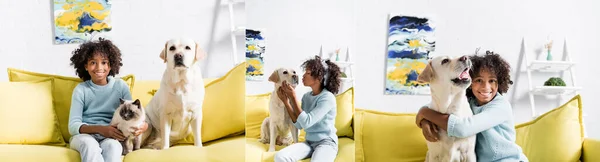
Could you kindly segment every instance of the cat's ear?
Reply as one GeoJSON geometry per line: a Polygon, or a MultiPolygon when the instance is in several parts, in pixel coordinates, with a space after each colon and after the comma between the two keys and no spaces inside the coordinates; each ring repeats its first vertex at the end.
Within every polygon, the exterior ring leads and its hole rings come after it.
{"type": "Polygon", "coordinates": [[[137,99],[132,103],[135,105],[139,108],[141,109],[141,107],[139,99],[137,99]]]}
{"type": "Polygon", "coordinates": [[[125,101],[121,98],[119,98],[120,102],[120,104],[123,104],[125,101]]]}

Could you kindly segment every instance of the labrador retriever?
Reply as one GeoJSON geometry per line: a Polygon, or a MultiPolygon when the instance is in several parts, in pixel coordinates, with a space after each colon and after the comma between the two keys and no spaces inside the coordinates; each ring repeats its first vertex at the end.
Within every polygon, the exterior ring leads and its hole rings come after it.
{"type": "MultiPolygon", "coordinates": [[[[423,71],[418,77],[418,81],[423,82],[428,82],[430,86],[432,101],[428,107],[443,114],[453,114],[462,117],[471,116],[473,115],[466,97],[466,89],[471,85],[471,78],[469,74],[471,63],[467,56],[453,58],[446,56],[439,56],[431,59],[423,71]]],[[[449,137],[446,131],[440,129],[439,134],[440,139],[436,142],[427,142],[428,149],[426,161],[444,162],[455,161],[467,161],[472,162],[476,161],[475,148],[475,136],[464,138],[449,137]]]]}
{"type": "Polygon", "coordinates": [[[145,147],[157,149],[166,149],[170,147],[172,143],[182,139],[193,133],[195,146],[202,147],[201,129],[202,123],[202,109],[205,93],[205,89],[200,67],[196,65],[205,56],[204,52],[195,41],[188,39],[173,39],[166,42],[164,48],[160,54],[160,58],[166,63],[166,68],[163,74],[159,88],[146,107],[147,123],[149,123],[149,128],[144,134],[145,147]]]}
{"type": "Polygon", "coordinates": [[[277,91],[284,81],[292,85],[294,89],[298,84],[298,76],[293,69],[279,68],[272,73],[268,80],[274,83],[274,89],[271,96],[269,108],[270,116],[264,119],[261,128],[261,136],[259,141],[263,143],[269,143],[269,152],[275,151],[275,145],[287,145],[291,144],[292,139],[294,143],[298,143],[298,129],[294,125],[287,111],[283,102],[278,96],[277,91]],[[291,131],[292,138],[290,139],[289,135],[291,131]]]}

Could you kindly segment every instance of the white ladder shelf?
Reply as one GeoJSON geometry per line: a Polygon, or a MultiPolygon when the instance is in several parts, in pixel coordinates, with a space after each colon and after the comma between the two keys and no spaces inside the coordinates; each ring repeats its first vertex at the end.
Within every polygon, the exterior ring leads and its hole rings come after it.
{"type": "Polygon", "coordinates": [[[237,48],[236,36],[239,35],[243,35],[245,32],[246,27],[240,26],[236,27],[235,22],[235,18],[233,9],[233,5],[240,3],[245,3],[245,1],[243,0],[221,0],[221,4],[223,5],[227,5],[228,7],[229,14],[230,28],[230,37],[232,44],[232,51],[233,65],[235,66],[239,63],[237,53],[238,49],[237,48]]]}
{"type": "MultiPolygon", "coordinates": [[[[552,95],[561,97],[565,95],[578,93],[578,91],[582,89],[576,85],[574,73],[573,73],[575,64],[576,63],[572,62],[569,54],[567,50],[566,39],[564,43],[562,60],[558,61],[533,60],[529,61],[526,50],[525,42],[525,38],[523,38],[522,41],[520,54],[515,77],[515,83],[517,84],[520,77],[521,69],[522,64],[525,63],[525,68],[526,68],[529,90],[528,92],[532,115],[533,118],[537,118],[541,113],[536,112],[536,107],[534,99],[534,95],[541,95],[548,96],[552,95]],[[565,72],[569,72],[571,80],[571,85],[564,86],[534,86],[532,83],[532,72],[540,72],[561,73],[561,78],[564,78],[565,72]]],[[[513,90],[511,101],[514,105],[516,96],[515,97],[516,90],[513,90]]]]}
{"type": "MultiPolygon", "coordinates": [[[[352,69],[355,63],[351,61],[351,56],[349,50],[349,48],[347,48],[346,51],[346,56],[345,61],[335,61],[333,60],[331,61],[337,65],[338,65],[342,72],[346,74],[346,77],[342,78],[341,79],[342,83],[351,83],[351,87],[354,87],[355,81],[354,75],[354,71],[352,69]],[[349,69],[350,73],[350,75],[346,72],[347,70],[345,69],[349,69]]],[[[323,60],[330,59],[332,59],[328,57],[326,59],[323,54],[323,49],[321,45],[319,55],[323,60]]]]}

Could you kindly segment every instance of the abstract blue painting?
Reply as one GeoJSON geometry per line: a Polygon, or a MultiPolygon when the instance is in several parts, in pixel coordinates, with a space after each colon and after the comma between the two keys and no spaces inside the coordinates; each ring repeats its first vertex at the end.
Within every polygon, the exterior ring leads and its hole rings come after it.
{"type": "Polygon", "coordinates": [[[108,32],[112,30],[111,21],[111,1],[107,0],[53,0],[55,40],[55,44],[62,44],[81,43],[89,41],[93,39],[93,35],[104,32],[108,32]]]}
{"type": "Polygon", "coordinates": [[[389,21],[386,66],[385,95],[425,95],[430,94],[429,84],[417,82],[418,75],[422,72],[435,49],[435,39],[434,35],[435,27],[430,18],[424,17],[409,16],[403,15],[389,14],[389,21]]]}
{"type": "Polygon", "coordinates": [[[265,41],[262,34],[259,30],[246,29],[246,55],[245,53],[246,59],[246,80],[257,81],[262,80],[264,75],[264,62],[263,55],[265,51],[265,41]]]}

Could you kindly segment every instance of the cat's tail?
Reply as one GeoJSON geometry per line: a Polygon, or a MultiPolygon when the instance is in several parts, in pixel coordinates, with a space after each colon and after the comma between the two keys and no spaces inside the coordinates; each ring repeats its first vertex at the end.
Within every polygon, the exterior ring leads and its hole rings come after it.
{"type": "Polygon", "coordinates": [[[154,133],[147,139],[146,144],[143,148],[152,149],[159,149],[161,148],[160,143],[160,137],[158,137],[155,135],[154,134],[156,133],[154,133]]]}
{"type": "Polygon", "coordinates": [[[153,149],[159,149],[161,148],[160,143],[160,138],[156,129],[154,129],[150,126],[149,126],[147,131],[150,131],[150,133],[144,140],[142,148],[153,149]]]}

